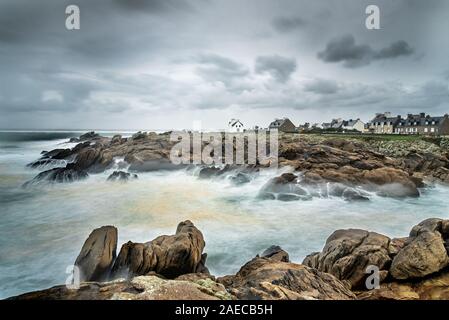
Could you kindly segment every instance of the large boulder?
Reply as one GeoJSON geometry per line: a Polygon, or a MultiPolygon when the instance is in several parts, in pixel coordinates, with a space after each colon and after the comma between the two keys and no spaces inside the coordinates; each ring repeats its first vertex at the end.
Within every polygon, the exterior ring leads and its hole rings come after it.
{"type": "Polygon", "coordinates": [[[367,275],[365,272],[368,266],[372,265],[378,267],[380,271],[381,281],[387,276],[389,266],[391,262],[390,253],[390,239],[383,235],[373,232],[357,229],[350,229],[346,230],[337,230],[328,238],[324,247],[321,253],[313,253],[304,259],[303,264],[316,269],[320,271],[329,273],[341,280],[348,282],[352,288],[364,288],[367,275]]]}
{"type": "Polygon", "coordinates": [[[390,270],[390,274],[396,279],[420,278],[439,271],[444,268],[449,264],[449,259],[443,238],[438,230],[434,232],[428,231],[420,231],[403,249],[399,251],[397,255],[393,259],[390,270]]]}
{"type": "Polygon", "coordinates": [[[205,256],[201,256],[205,245],[202,233],[195,227],[193,223],[187,220],[178,225],[175,235],[170,236],[164,235],[146,243],[137,243],[129,242],[123,245],[113,267],[112,273],[114,277],[130,277],[138,275],[144,275],[152,271],[169,278],[174,278],[183,274],[189,273],[193,273],[200,269],[204,270],[205,256]]]}
{"type": "Polygon", "coordinates": [[[104,226],[94,230],[89,236],[85,242],[74,264],[79,268],[80,274],[80,281],[101,281],[107,279],[113,264],[116,257],[117,241],[117,229],[112,226],[104,226]]]}
{"type": "Polygon", "coordinates": [[[421,185],[422,181],[418,181],[410,176],[408,173],[402,170],[388,167],[384,167],[371,170],[364,171],[361,180],[363,182],[371,183],[375,185],[379,186],[379,194],[384,196],[395,197],[419,197],[420,194],[418,189],[421,185]]]}
{"type": "Polygon", "coordinates": [[[330,274],[313,269],[303,265],[280,261],[279,259],[273,259],[266,257],[256,257],[244,265],[236,275],[219,278],[216,280],[223,284],[230,293],[234,295],[239,299],[249,300],[276,300],[280,299],[295,300],[344,300],[353,299],[355,296],[343,283],[330,274]]]}
{"type": "Polygon", "coordinates": [[[157,276],[152,275],[150,276],[141,276],[128,280],[121,279],[114,281],[101,283],[97,282],[81,283],[79,290],[70,289],[65,286],[59,286],[44,290],[33,292],[10,298],[12,300],[231,300],[233,297],[228,293],[222,285],[208,278],[191,280],[169,280],[163,279],[157,276]]]}

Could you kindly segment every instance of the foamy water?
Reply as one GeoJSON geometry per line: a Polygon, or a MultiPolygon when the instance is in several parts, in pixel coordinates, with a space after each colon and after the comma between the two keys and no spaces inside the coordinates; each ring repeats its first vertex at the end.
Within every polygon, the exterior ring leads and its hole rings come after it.
{"type": "Polygon", "coordinates": [[[139,173],[139,179],[125,184],[105,182],[111,171],[89,176],[87,180],[70,184],[47,185],[29,189],[20,188],[21,184],[35,176],[39,171],[27,168],[26,164],[38,158],[40,151],[69,146],[60,136],[43,136],[43,140],[11,139],[0,135],[0,298],[64,283],[67,276],[65,272],[67,266],[73,263],[85,239],[93,229],[103,225],[115,225],[119,231],[119,246],[129,240],[140,242],[148,241],[162,234],[173,234],[179,221],[191,219],[204,234],[208,256],[207,266],[214,275],[234,274],[247,261],[272,244],[280,245],[288,251],[293,261],[300,262],[308,253],[321,250],[325,240],[336,228],[362,228],[383,233],[392,237],[407,235],[412,226],[422,220],[431,217],[449,218],[449,187],[439,186],[424,190],[421,198],[398,200],[373,196],[369,202],[349,203],[338,198],[320,199],[293,202],[263,201],[256,199],[257,193],[266,181],[281,172],[264,171],[248,184],[234,187],[227,179],[200,180],[190,171],[139,173]]]}

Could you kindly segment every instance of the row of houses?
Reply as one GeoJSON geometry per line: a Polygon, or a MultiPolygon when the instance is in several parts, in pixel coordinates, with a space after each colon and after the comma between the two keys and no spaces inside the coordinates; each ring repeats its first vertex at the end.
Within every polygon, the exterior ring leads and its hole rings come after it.
{"type": "MultiPolygon", "coordinates": [[[[353,132],[379,134],[408,134],[431,135],[449,135],[449,115],[439,116],[432,116],[424,113],[416,114],[409,114],[404,118],[400,115],[394,116],[389,112],[377,113],[373,119],[366,124],[360,119],[353,119],[345,120],[340,118],[334,119],[330,122],[310,124],[306,123],[297,127],[289,118],[276,119],[268,125],[268,129],[276,129],[281,132],[293,132],[324,131],[353,132]]],[[[233,119],[228,123],[228,130],[232,132],[244,132],[246,129],[241,120],[233,119]]],[[[257,130],[262,128],[254,127],[257,130]]]]}

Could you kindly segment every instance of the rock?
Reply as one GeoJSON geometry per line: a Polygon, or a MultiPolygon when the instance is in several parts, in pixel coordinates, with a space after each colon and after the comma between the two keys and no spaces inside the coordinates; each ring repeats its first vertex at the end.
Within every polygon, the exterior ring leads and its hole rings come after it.
{"type": "Polygon", "coordinates": [[[417,197],[420,195],[415,182],[407,173],[399,169],[389,168],[385,167],[363,172],[363,180],[367,182],[372,183],[378,186],[381,186],[379,194],[384,196],[399,197],[407,197],[405,196],[417,197]]]}
{"type": "Polygon", "coordinates": [[[425,278],[421,280],[412,282],[393,282],[381,284],[380,288],[359,293],[357,298],[360,300],[449,300],[449,273],[446,272],[441,274],[437,274],[430,278],[425,278]]]}
{"type": "Polygon", "coordinates": [[[107,181],[113,181],[125,182],[131,179],[136,179],[139,177],[135,174],[133,174],[121,171],[114,171],[107,179],[107,181]]]}
{"type": "Polygon", "coordinates": [[[201,256],[201,259],[197,266],[195,270],[196,274],[205,274],[210,275],[209,269],[207,268],[206,263],[207,257],[207,253],[203,253],[201,256]]]}
{"type": "Polygon", "coordinates": [[[117,229],[112,226],[104,226],[94,230],[85,242],[74,264],[80,268],[80,281],[102,281],[107,279],[108,277],[114,261],[116,257],[117,241],[117,229]]]}
{"type": "Polygon", "coordinates": [[[249,176],[243,173],[240,172],[230,178],[230,181],[235,185],[241,185],[250,182],[250,180],[249,176]]]}
{"type": "Polygon", "coordinates": [[[92,131],[81,135],[79,138],[72,138],[68,141],[73,142],[80,142],[88,140],[92,140],[95,139],[100,138],[100,135],[96,133],[93,131],[92,131]]]}
{"type": "Polygon", "coordinates": [[[54,168],[40,173],[35,177],[31,180],[27,182],[22,186],[27,187],[44,183],[68,183],[77,181],[85,179],[88,177],[88,173],[84,170],[80,170],[75,164],[68,164],[63,168],[54,168]]]}
{"type": "Polygon", "coordinates": [[[194,281],[176,280],[165,280],[155,276],[139,276],[128,281],[123,279],[114,281],[101,283],[97,282],[82,283],[78,290],[69,289],[65,286],[58,286],[46,290],[38,291],[10,298],[12,300],[231,300],[233,297],[226,291],[222,285],[210,279],[198,279],[194,281]]]}
{"type": "Polygon", "coordinates": [[[279,246],[273,245],[268,248],[262,253],[261,257],[265,258],[269,258],[277,261],[284,262],[290,262],[289,258],[289,254],[285,251],[279,246]]]}
{"type": "Polygon", "coordinates": [[[112,156],[105,155],[99,147],[89,147],[81,150],[77,155],[75,163],[80,168],[84,170],[88,170],[95,173],[104,171],[107,168],[112,165],[113,161],[112,156]]]}
{"type": "Polygon", "coordinates": [[[146,132],[142,132],[140,131],[132,135],[131,139],[134,140],[139,140],[146,139],[148,135],[147,134],[146,132]]]}
{"type": "Polygon", "coordinates": [[[205,244],[202,233],[188,220],[179,224],[175,235],[169,236],[160,236],[150,242],[144,243],[137,243],[129,242],[123,245],[113,267],[112,273],[113,277],[130,277],[138,275],[144,275],[151,271],[153,271],[167,278],[174,278],[187,273],[193,273],[205,267],[201,263],[203,258],[202,254],[205,244]]]}
{"type": "Polygon", "coordinates": [[[340,280],[348,281],[352,288],[364,288],[367,275],[365,272],[367,267],[371,265],[377,266],[381,272],[388,271],[391,261],[389,254],[389,247],[390,239],[383,235],[373,232],[357,229],[350,229],[346,230],[337,230],[326,240],[326,244],[321,253],[315,253],[306,257],[303,262],[303,264],[316,269],[320,271],[330,273],[340,280]]]}
{"type": "Polygon", "coordinates": [[[111,144],[119,144],[127,141],[125,140],[127,139],[123,139],[121,135],[114,135],[111,140],[111,144]]]}
{"type": "Polygon", "coordinates": [[[213,167],[204,167],[206,168],[202,168],[199,172],[199,178],[202,179],[207,179],[217,175],[221,170],[219,168],[213,167]]]}
{"type": "Polygon", "coordinates": [[[285,173],[280,176],[272,179],[267,182],[258,193],[262,195],[266,193],[283,193],[288,194],[305,195],[309,194],[302,187],[298,185],[298,177],[291,173],[285,173]]]}
{"type": "Polygon", "coordinates": [[[330,300],[334,299],[341,300],[355,299],[354,294],[341,282],[333,276],[305,266],[297,264],[279,261],[275,259],[256,257],[244,265],[236,275],[218,278],[217,281],[223,284],[230,293],[234,295],[239,299],[250,300],[276,300],[280,299],[297,300],[330,300]]]}
{"type": "Polygon", "coordinates": [[[418,225],[414,226],[410,232],[410,237],[413,238],[417,237],[419,234],[427,231],[430,232],[435,232],[437,231],[442,235],[443,239],[447,239],[449,236],[449,220],[445,220],[437,218],[429,218],[419,223],[418,225]]]}
{"type": "Polygon", "coordinates": [[[342,193],[342,197],[347,201],[368,201],[370,200],[367,196],[363,195],[359,192],[356,190],[352,188],[346,188],[342,193]]]}
{"type": "Polygon", "coordinates": [[[268,192],[259,192],[258,196],[257,194],[257,199],[264,200],[274,200],[276,199],[276,195],[272,193],[268,192]]]}
{"type": "Polygon", "coordinates": [[[449,264],[449,260],[443,239],[438,231],[433,232],[421,230],[414,239],[401,250],[397,253],[392,262],[390,270],[390,274],[396,279],[400,280],[414,278],[420,278],[439,271],[444,268],[449,264]]]}

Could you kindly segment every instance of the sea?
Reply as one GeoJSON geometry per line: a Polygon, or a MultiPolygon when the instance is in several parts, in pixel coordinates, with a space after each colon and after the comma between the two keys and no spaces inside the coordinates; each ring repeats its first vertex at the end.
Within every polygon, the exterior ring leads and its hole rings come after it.
{"type": "MultiPolygon", "coordinates": [[[[385,234],[391,237],[406,237],[412,226],[429,217],[449,218],[449,187],[436,184],[423,189],[419,198],[394,199],[371,195],[369,202],[347,202],[339,198],[315,198],[305,201],[284,202],[276,200],[261,200],[257,198],[258,192],[269,179],[289,170],[289,168],[266,170],[253,177],[250,183],[237,186],[225,177],[218,179],[198,179],[194,170],[158,171],[138,174],[139,178],[127,183],[113,183],[105,181],[115,168],[99,174],[92,174],[85,180],[72,183],[46,184],[24,189],[23,184],[38,174],[40,170],[28,168],[27,164],[39,158],[42,151],[75,146],[68,140],[85,132],[76,131],[6,131],[0,133],[0,299],[65,283],[69,275],[66,271],[74,262],[85,240],[93,229],[106,225],[113,225],[118,228],[119,246],[128,241],[141,242],[149,241],[162,234],[173,234],[178,223],[190,219],[202,232],[206,241],[207,265],[213,275],[219,276],[236,273],[242,265],[271,245],[278,245],[288,252],[293,262],[301,263],[304,257],[323,248],[326,238],[337,229],[360,228],[385,234]]],[[[125,137],[130,136],[133,132],[96,131],[105,136],[120,134],[125,137]]]]}

